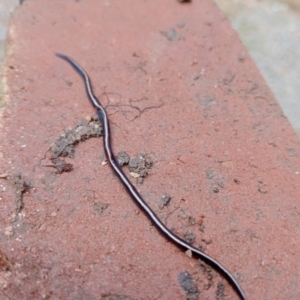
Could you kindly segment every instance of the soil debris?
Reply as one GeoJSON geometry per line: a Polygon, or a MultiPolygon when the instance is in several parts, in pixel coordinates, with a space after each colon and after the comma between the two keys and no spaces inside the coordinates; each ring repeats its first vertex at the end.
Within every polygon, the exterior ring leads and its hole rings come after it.
{"type": "Polygon", "coordinates": [[[13,187],[13,188],[15,191],[15,197],[16,205],[15,212],[16,216],[21,212],[24,207],[24,203],[23,198],[24,193],[28,191],[28,190],[32,187],[29,181],[24,180],[21,174],[16,174],[18,175],[14,175],[10,178],[10,182],[13,187]]]}
{"type": "Polygon", "coordinates": [[[117,158],[118,161],[120,166],[127,165],[128,165],[130,160],[130,156],[124,151],[122,151],[118,153],[117,158]]]}
{"type": "MultiPolygon", "coordinates": [[[[65,161],[62,157],[74,158],[75,152],[74,146],[78,143],[94,137],[99,137],[103,135],[103,128],[98,116],[97,114],[91,117],[89,116],[77,122],[73,129],[67,131],[61,134],[59,138],[52,144],[49,150],[50,152],[52,165],[43,165],[46,167],[52,167],[56,169],[56,173],[60,174],[64,172],[69,172],[73,170],[73,165],[65,161]]],[[[142,184],[149,171],[153,164],[152,158],[142,153],[139,154],[135,157],[130,158],[130,156],[124,151],[122,151],[116,156],[120,166],[128,165],[129,173],[134,174],[138,184],[142,184]]],[[[101,164],[105,166],[105,163],[101,164]]]]}
{"type": "Polygon", "coordinates": [[[186,292],[186,299],[189,300],[197,300],[200,292],[199,290],[193,281],[192,276],[186,271],[182,272],[178,275],[178,280],[180,285],[186,292]]]}
{"type": "Polygon", "coordinates": [[[75,151],[73,146],[78,143],[86,140],[93,137],[99,137],[103,134],[102,125],[97,114],[89,120],[85,119],[81,120],[75,125],[73,129],[67,131],[61,134],[59,138],[54,142],[50,148],[51,156],[51,160],[56,159],[59,157],[67,157],[74,158],[75,151]]]}
{"type": "Polygon", "coordinates": [[[67,157],[74,158],[75,151],[74,146],[79,143],[93,137],[98,137],[102,136],[103,132],[102,125],[99,119],[98,115],[95,115],[91,117],[86,117],[85,119],[81,120],[70,130],[68,130],[60,135],[60,137],[51,145],[50,149],[51,159],[52,165],[45,165],[45,167],[52,167],[56,169],[56,173],[60,174],[64,172],[69,172],[73,170],[73,165],[67,162],[60,157],[67,157]]]}
{"type": "Polygon", "coordinates": [[[195,233],[194,233],[190,231],[186,231],[183,235],[185,241],[186,241],[191,244],[195,241],[196,237],[195,233]]]}
{"type": "Polygon", "coordinates": [[[160,200],[159,204],[158,205],[161,210],[166,206],[168,205],[171,199],[171,196],[167,195],[163,195],[160,200]]]}
{"type": "Polygon", "coordinates": [[[117,157],[118,163],[119,161],[120,166],[128,165],[128,168],[131,176],[137,179],[137,184],[142,184],[144,180],[144,178],[148,175],[151,168],[153,164],[153,160],[147,155],[141,153],[134,157],[129,158],[131,157],[124,151],[122,151],[118,153],[117,157]]]}
{"type": "Polygon", "coordinates": [[[56,158],[51,160],[53,164],[54,165],[45,165],[45,167],[52,167],[56,169],[56,173],[58,174],[62,174],[64,172],[69,172],[73,170],[73,164],[67,163],[66,162],[64,159],[58,158],[56,158]]]}
{"type": "Polygon", "coordinates": [[[134,157],[130,158],[130,160],[128,166],[129,171],[132,172],[140,174],[141,177],[146,177],[146,176],[148,173],[153,164],[153,163],[152,159],[148,156],[142,153],[141,153],[134,157]]]}

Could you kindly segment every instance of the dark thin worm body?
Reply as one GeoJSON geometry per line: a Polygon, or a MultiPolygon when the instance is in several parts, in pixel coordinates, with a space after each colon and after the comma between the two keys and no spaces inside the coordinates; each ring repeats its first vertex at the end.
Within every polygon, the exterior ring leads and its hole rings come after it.
{"type": "Polygon", "coordinates": [[[143,199],[139,193],[126,176],[120,167],[115,157],[111,148],[110,137],[110,130],[108,118],[105,110],[93,93],[89,77],[82,67],[75,62],[74,60],[67,56],[62,54],[56,53],[56,55],[71,64],[74,69],[80,74],[84,81],[87,94],[89,99],[96,110],[99,116],[103,126],[103,137],[105,154],[111,166],[130,195],[142,209],[144,212],[160,231],[176,244],[181,247],[190,250],[217,270],[224,275],[242,300],[246,300],[246,297],[242,289],[237,281],[229,271],[217,261],[198,249],[177,236],[166,227],[147,204],[143,199]]]}

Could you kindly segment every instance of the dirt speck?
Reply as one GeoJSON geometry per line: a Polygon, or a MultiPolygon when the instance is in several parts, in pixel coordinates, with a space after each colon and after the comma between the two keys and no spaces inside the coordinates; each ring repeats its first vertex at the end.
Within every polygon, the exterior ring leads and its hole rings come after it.
{"type": "Polygon", "coordinates": [[[164,36],[170,41],[176,41],[184,39],[184,37],[180,34],[173,28],[171,28],[165,31],[161,31],[160,33],[164,36]]]}
{"type": "Polygon", "coordinates": [[[7,257],[0,249],[0,271],[10,271],[12,268],[12,266],[7,257]]]}
{"type": "Polygon", "coordinates": [[[191,226],[196,224],[196,221],[194,217],[193,216],[189,216],[188,219],[188,224],[191,225],[191,226]]]}
{"type": "Polygon", "coordinates": [[[158,205],[161,210],[166,206],[168,205],[171,199],[172,198],[168,195],[163,195],[160,200],[160,201],[158,205]]]}
{"type": "Polygon", "coordinates": [[[103,214],[104,211],[108,208],[109,204],[105,203],[95,202],[93,206],[93,211],[95,215],[99,215],[103,214]]]}
{"type": "Polygon", "coordinates": [[[224,283],[219,281],[217,285],[216,296],[217,296],[217,300],[225,300],[224,292],[225,290],[225,285],[224,283]]]}
{"type": "Polygon", "coordinates": [[[186,271],[182,272],[178,275],[178,280],[181,287],[185,290],[186,294],[186,299],[189,300],[196,300],[198,299],[198,295],[200,292],[197,287],[193,280],[191,275],[186,271]]]}
{"type": "Polygon", "coordinates": [[[219,188],[215,187],[214,189],[213,187],[213,192],[215,193],[219,193],[220,189],[219,191],[219,188]]]}
{"type": "Polygon", "coordinates": [[[178,213],[178,218],[185,219],[188,217],[185,212],[184,210],[180,210],[179,215],[178,213]]]}
{"type": "Polygon", "coordinates": [[[237,184],[240,184],[240,180],[236,178],[235,177],[233,181],[237,184]]]}
{"type": "Polygon", "coordinates": [[[210,168],[206,171],[206,178],[210,180],[215,184],[218,186],[213,189],[214,192],[217,193],[219,192],[219,188],[224,188],[225,184],[225,180],[219,173],[219,172],[210,168]]]}
{"type": "Polygon", "coordinates": [[[263,184],[265,183],[261,180],[258,180],[258,183],[257,188],[260,193],[264,194],[268,193],[268,189],[266,184],[263,184]]]}

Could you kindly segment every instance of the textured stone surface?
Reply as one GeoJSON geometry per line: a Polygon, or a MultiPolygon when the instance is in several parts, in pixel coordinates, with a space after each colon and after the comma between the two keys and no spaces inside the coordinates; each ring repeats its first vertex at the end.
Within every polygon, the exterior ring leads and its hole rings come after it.
{"type": "Polygon", "coordinates": [[[250,0],[246,1],[242,0],[216,0],[216,2],[228,15],[231,20],[232,27],[237,31],[250,54],[282,108],[285,115],[300,138],[300,119],[299,117],[300,105],[299,97],[300,91],[299,79],[300,75],[300,48],[297,46],[300,42],[300,0],[250,0]]]}
{"type": "Polygon", "coordinates": [[[112,124],[113,146],[115,153],[125,151],[131,156],[141,153],[149,154],[154,161],[151,172],[139,189],[147,202],[168,226],[181,236],[188,232],[196,234],[195,245],[202,248],[236,275],[250,299],[300,299],[300,288],[298,284],[300,191],[299,186],[300,167],[299,142],[259,73],[224,16],[211,1],[195,1],[183,4],[172,0],[132,1],[101,1],[97,0],[71,1],[26,0],[15,13],[11,22],[3,84],[6,90],[1,132],[1,200],[0,219],[1,297],[7,299],[102,299],[162,299],[185,299],[186,293],[177,281],[180,273],[188,272],[200,292],[199,299],[215,299],[221,292],[229,299],[238,299],[233,290],[215,271],[208,271],[196,259],[190,258],[162,237],[135,205],[104,160],[101,138],[88,139],[76,146],[74,159],[66,158],[67,163],[73,163],[72,172],[57,174],[53,168],[44,167],[50,162],[48,150],[62,132],[73,127],[78,121],[94,112],[86,97],[81,79],[65,62],[52,55],[56,51],[70,55],[88,71],[94,84],[95,92],[107,107],[112,124]],[[22,209],[16,214],[17,191],[12,179],[20,176],[29,188],[22,192],[22,209]],[[160,211],[158,204],[165,193],[171,197],[170,203],[160,211]]]}

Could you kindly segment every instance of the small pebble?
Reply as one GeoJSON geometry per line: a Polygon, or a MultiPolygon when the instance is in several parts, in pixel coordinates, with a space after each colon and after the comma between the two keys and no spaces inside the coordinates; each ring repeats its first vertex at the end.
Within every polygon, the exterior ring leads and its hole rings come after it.
{"type": "Polygon", "coordinates": [[[168,195],[163,195],[161,198],[160,203],[158,205],[160,209],[163,209],[163,207],[168,205],[171,199],[172,198],[168,195]]]}
{"type": "Polygon", "coordinates": [[[130,175],[134,178],[139,178],[140,176],[140,174],[132,172],[130,172],[130,175]]]}
{"type": "Polygon", "coordinates": [[[192,251],[189,249],[185,251],[185,253],[188,257],[192,258],[192,251]]]}
{"type": "Polygon", "coordinates": [[[94,119],[90,116],[86,116],[85,119],[89,122],[90,122],[94,119]]]}

